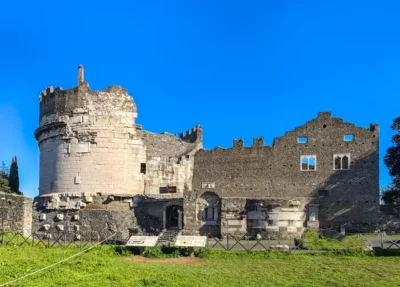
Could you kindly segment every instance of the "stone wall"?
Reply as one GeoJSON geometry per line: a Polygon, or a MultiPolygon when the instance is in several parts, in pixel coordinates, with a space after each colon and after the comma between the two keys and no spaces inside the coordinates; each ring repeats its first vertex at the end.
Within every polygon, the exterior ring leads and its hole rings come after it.
{"type": "Polygon", "coordinates": [[[133,200],[131,195],[106,195],[94,194],[90,195],[68,194],[52,194],[54,195],[42,196],[35,198],[35,207],[33,211],[33,230],[44,238],[47,238],[49,234],[54,235],[68,233],[68,240],[91,240],[104,239],[116,233],[119,238],[124,238],[128,237],[130,228],[136,227],[136,220],[133,210],[133,200]]]}
{"type": "Polygon", "coordinates": [[[6,231],[15,232],[21,233],[27,236],[31,234],[32,219],[32,199],[24,196],[0,192],[0,230],[2,229],[6,231]]]}
{"type": "Polygon", "coordinates": [[[140,131],[139,133],[146,147],[146,153],[147,157],[146,161],[147,165],[146,175],[144,176],[145,182],[144,194],[160,194],[160,187],[175,186],[177,193],[182,194],[184,190],[192,190],[192,179],[194,160],[194,155],[198,150],[202,148],[201,127],[197,126],[191,130],[190,135],[196,135],[192,141],[182,136],[180,138],[168,133],[156,134],[145,131],[140,131]]]}
{"type": "MultiPolygon", "coordinates": [[[[185,206],[193,205],[199,196],[206,192],[215,192],[230,209],[236,210],[234,214],[246,213],[243,207],[246,199],[282,199],[287,201],[282,207],[292,201],[300,201],[303,209],[307,209],[308,204],[319,204],[319,221],[322,228],[331,227],[335,228],[342,224],[353,223],[365,223],[372,224],[378,220],[379,206],[379,156],[378,149],[379,133],[377,125],[371,124],[370,128],[361,128],[337,118],[333,118],[329,112],[319,113],[318,117],[297,128],[281,137],[275,138],[272,146],[264,146],[263,139],[254,139],[253,146],[249,147],[244,146],[243,140],[235,140],[233,148],[226,149],[216,148],[209,151],[201,150],[196,153],[194,163],[193,186],[193,195],[185,195],[185,199],[190,201],[185,206]],[[334,170],[334,158],[337,154],[350,156],[350,169],[342,170],[334,170]],[[315,156],[316,162],[314,170],[301,170],[301,156],[315,156]],[[353,135],[353,141],[344,140],[344,135],[353,135]],[[240,205],[228,203],[228,200],[243,201],[240,205]],[[307,138],[307,142],[299,143],[300,138],[307,138]]],[[[185,219],[195,218],[192,210],[185,208],[185,219]]],[[[224,207],[222,207],[222,224],[224,221],[224,207]]]]}

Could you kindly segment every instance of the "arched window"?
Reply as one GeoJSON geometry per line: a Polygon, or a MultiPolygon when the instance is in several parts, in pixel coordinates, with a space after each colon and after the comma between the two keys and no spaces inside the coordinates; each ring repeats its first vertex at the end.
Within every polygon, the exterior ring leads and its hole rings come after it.
{"type": "Polygon", "coordinates": [[[334,164],[334,170],[345,170],[350,169],[350,154],[336,154],[333,156],[334,164]]]}
{"type": "Polygon", "coordinates": [[[344,157],[343,155],[342,162],[342,169],[348,169],[349,167],[349,158],[345,155],[344,157]]]}
{"type": "Polygon", "coordinates": [[[334,159],[335,169],[341,169],[341,160],[340,156],[336,156],[334,159]]]}
{"type": "Polygon", "coordinates": [[[300,167],[301,171],[309,171],[316,170],[316,156],[314,155],[302,155],[301,158],[300,167]]]}

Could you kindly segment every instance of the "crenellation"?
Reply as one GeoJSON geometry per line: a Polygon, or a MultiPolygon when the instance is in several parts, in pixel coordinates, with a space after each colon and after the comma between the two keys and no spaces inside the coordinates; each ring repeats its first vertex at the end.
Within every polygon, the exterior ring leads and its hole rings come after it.
{"type": "Polygon", "coordinates": [[[238,139],[234,139],[233,144],[233,148],[243,148],[244,146],[244,140],[242,139],[236,140],[238,139]]]}

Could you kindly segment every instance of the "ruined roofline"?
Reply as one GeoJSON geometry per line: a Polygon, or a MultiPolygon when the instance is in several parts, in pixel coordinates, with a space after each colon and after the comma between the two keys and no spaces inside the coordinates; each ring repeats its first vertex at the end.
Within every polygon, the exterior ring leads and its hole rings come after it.
{"type": "Polygon", "coordinates": [[[87,82],[86,82],[82,84],[82,85],[71,88],[65,90],[61,87],[59,87],[55,88],[51,85],[41,92],[41,93],[39,97],[39,101],[40,103],[44,103],[49,99],[52,97],[57,96],[67,96],[70,94],[74,94],[80,92],[78,91],[83,91],[91,93],[97,94],[101,92],[112,92],[121,91],[124,93],[128,94],[128,90],[119,85],[112,85],[102,89],[98,90],[94,90],[90,89],[87,82]]]}
{"type": "Polygon", "coordinates": [[[308,121],[304,124],[296,127],[293,129],[284,133],[284,135],[279,137],[274,137],[272,145],[264,145],[264,137],[256,138],[255,136],[253,139],[253,146],[244,146],[244,138],[238,139],[233,139],[233,146],[228,148],[223,148],[218,146],[210,150],[203,149],[204,151],[227,150],[231,150],[237,148],[251,149],[254,148],[263,148],[270,149],[275,147],[277,141],[281,138],[285,137],[291,133],[296,131],[310,123],[317,120],[326,119],[333,120],[338,122],[345,123],[352,126],[372,132],[379,132],[379,125],[375,123],[370,123],[370,127],[366,128],[358,126],[353,123],[347,122],[340,118],[332,117],[330,111],[326,111],[322,112],[318,112],[318,117],[308,121]]]}
{"type": "Polygon", "coordinates": [[[77,93],[82,90],[83,91],[91,93],[109,92],[122,91],[128,95],[128,90],[119,85],[112,85],[102,89],[98,90],[90,90],[89,83],[84,81],[84,69],[82,65],[78,65],[78,86],[64,90],[60,87],[55,88],[51,85],[41,92],[39,99],[40,103],[44,102],[51,97],[56,95],[63,96],[67,96],[68,94],[72,94],[77,93]]]}

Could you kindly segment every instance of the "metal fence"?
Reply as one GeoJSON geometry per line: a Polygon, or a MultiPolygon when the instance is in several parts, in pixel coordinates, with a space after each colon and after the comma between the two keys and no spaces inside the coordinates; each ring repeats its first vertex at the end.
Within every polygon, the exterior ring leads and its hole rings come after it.
{"type": "MultiPolygon", "coordinates": [[[[48,233],[45,239],[42,234],[33,233],[29,235],[25,235],[21,233],[1,232],[0,230],[0,245],[19,246],[27,246],[38,247],[38,246],[50,248],[51,247],[61,247],[65,248],[73,246],[82,249],[98,244],[101,240],[99,236],[91,236],[81,237],[80,240],[70,239],[75,237],[75,234],[67,233],[66,232],[60,233],[48,233]]],[[[118,236],[114,236],[101,244],[109,244],[118,245],[126,243],[127,239],[118,239],[118,236]]]]}
{"type": "MultiPolygon", "coordinates": [[[[209,234],[206,242],[206,248],[210,248],[228,251],[258,251],[275,250],[291,252],[294,251],[299,252],[303,252],[305,239],[291,235],[285,238],[262,237],[256,238],[252,237],[248,234],[241,235],[229,234],[225,234],[222,238],[210,236],[209,234]]],[[[20,233],[4,232],[0,231],[0,245],[17,246],[30,246],[35,247],[40,246],[48,248],[55,247],[63,247],[61,248],[76,247],[82,249],[95,245],[104,240],[97,235],[87,236],[81,235],[79,240],[73,239],[75,234],[71,233],[63,232],[47,234],[45,239],[42,234],[33,233],[27,236],[20,233]]],[[[363,244],[363,248],[368,249],[378,248],[385,249],[400,249],[400,234],[388,234],[384,232],[380,232],[375,234],[347,234],[346,237],[357,238],[362,239],[363,244]]],[[[101,244],[118,245],[125,245],[129,238],[123,238],[117,234],[101,244]]],[[[169,238],[166,240],[159,237],[159,241],[156,246],[173,246],[176,238],[169,238]]],[[[322,249],[313,249],[307,248],[307,252],[318,251],[322,249]]],[[[339,249],[346,247],[340,247],[339,249]]]]}

